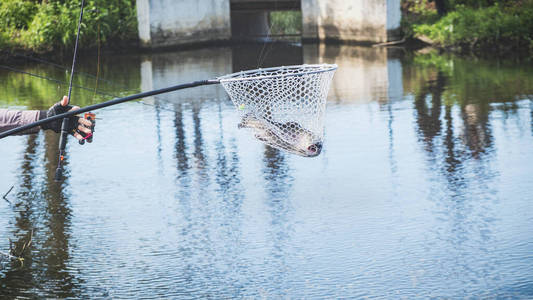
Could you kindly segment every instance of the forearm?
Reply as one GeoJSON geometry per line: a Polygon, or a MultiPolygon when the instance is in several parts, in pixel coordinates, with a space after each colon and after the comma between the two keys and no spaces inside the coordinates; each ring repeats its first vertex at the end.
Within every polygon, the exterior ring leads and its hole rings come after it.
{"type": "MultiPolygon", "coordinates": [[[[30,110],[26,111],[16,110],[0,109],[0,132],[2,132],[18,127],[29,124],[33,122],[37,121],[43,117],[41,111],[35,110],[30,110]]],[[[20,134],[26,134],[35,133],[39,131],[41,127],[36,127],[23,132],[20,134]]]]}

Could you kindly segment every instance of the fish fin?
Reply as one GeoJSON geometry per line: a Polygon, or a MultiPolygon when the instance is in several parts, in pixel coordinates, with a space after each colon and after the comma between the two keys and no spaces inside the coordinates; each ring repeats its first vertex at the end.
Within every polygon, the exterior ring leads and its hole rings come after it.
{"type": "Polygon", "coordinates": [[[253,136],[255,136],[255,138],[263,142],[267,142],[268,140],[268,139],[265,135],[260,133],[257,133],[253,136]]]}

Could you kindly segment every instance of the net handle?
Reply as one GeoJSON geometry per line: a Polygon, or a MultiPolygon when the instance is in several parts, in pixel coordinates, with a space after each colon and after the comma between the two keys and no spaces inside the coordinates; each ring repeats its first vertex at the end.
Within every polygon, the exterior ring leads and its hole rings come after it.
{"type": "Polygon", "coordinates": [[[243,81],[263,79],[270,79],[283,77],[296,76],[300,76],[328,72],[336,70],[339,67],[335,64],[317,64],[311,65],[306,64],[302,65],[286,66],[266,68],[262,69],[262,68],[251,70],[238,72],[222,76],[217,78],[221,83],[239,81],[243,81]],[[252,77],[241,77],[244,75],[256,73],[262,71],[284,70],[299,69],[309,69],[311,70],[294,73],[285,74],[269,75],[263,75],[252,77]]]}

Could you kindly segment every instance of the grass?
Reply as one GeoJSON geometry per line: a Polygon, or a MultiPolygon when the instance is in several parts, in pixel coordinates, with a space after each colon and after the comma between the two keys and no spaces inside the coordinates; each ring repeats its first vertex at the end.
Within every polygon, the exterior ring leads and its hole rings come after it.
{"type": "MultiPolygon", "coordinates": [[[[0,49],[6,50],[20,49],[39,53],[44,52],[61,51],[72,48],[75,40],[76,31],[80,10],[80,2],[76,0],[51,0],[45,1],[15,0],[1,0],[0,8],[0,49]]],[[[81,35],[80,46],[87,48],[93,47],[97,45],[98,28],[100,28],[101,41],[113,44],[129,41],[137,38],[136,0],[87,0],[85,6],[81,35]]]]}
{"type": "Polygon", "coordinates": [[[527,49],[533,51],[533,0],[522,0],[510,5],[501,5],[497,3],[486,7],[476,8],[459,4],[443,17],[439,17],[434,10],[421,8],[420,6],[411,7],[404,20],[404,28],[407,35],[427,41],[438,47],[462,50],[476,50],[495,49],[505,51],[520,49],[527,49]]]}
{"type": "Polygon", "coordinates": [[[302,16],[301,12],[297,11],[274,11],[270,13],[271,31],[272,35],[291,35],[300,34],[302,30],[302,16]]]}

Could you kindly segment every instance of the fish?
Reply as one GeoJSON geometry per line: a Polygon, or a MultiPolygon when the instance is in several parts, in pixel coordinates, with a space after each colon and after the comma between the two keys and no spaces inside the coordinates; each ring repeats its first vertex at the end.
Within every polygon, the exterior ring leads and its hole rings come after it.
{"type": "Polygon", "coordinates": [[[238,126],[239,129],[246,128],[253,129],[255,133],[255,138],[273,147],[281,149],[291,153],[306,157],[316,157],[321,153],[323,145],[320,138],[309,130],[304,128],[297,122],[289,122],[281,123],[259,118],[250,113],[243,116],[238,126]]]}

